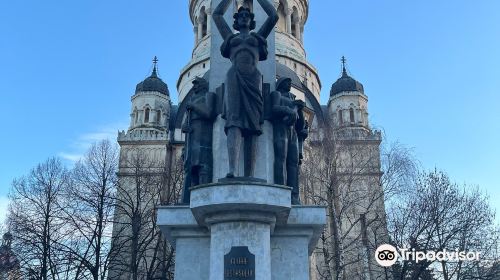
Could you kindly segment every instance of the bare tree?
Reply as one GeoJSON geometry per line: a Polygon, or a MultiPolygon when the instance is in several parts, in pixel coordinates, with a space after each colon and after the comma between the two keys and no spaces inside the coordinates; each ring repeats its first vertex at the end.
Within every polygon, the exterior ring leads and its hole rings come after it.
{"type": "Polygon", "coordinates": [[[156,224],[156,208],[162,204],[174,204],[178,202],[183,181],[183,166],[181,160],[171,151],[167,162],[158,158],[157,153],[145,152],[139,149],[130,152],[121,171],[119,183],[116,172],[118,168],[117,148],[107,140],[93,145],[86,154],[84,159],[77,163],[72,171],[66,170],[58,159],[50,159],[34,168],[27,176],[14,180],[10,197],[11,201],[9,217],[10,229],[14,236],[14,249],[19,256],[23,279],[125,279],[173,279],[174,251],[164,238],[156,224]]]}
{"type": "Polygon", "coordinates": [[[436,170],[428,173],[421,173],[417,178],[413,187],[406,192],[396,196],[389,213],[389,222],[392,240],[399,248],[412,248],[418,251],[435,251],[450,250],[480,252],[480,259],[472,261],[443,260],[439,261],[424,261],[417,264],[412,261],[406,261],[401,264],[395,277],[399,279],[421,279],[424,274],[431,270],[437,278],[446,280],[453,279],[497,279],[500,275],[495,266],[498,262],[498,229],[494,223],[494,214],[488,203],[487,197],[476,188],[465,186],[461,187],[451,182],[449,178],[444,172],[436,170]]]}
{"type": "MultiPolygon", "coordinates": [[[[389,189],[395,189],[398,185],[397,179],[393,178],[384,179],[381,172],[380,149],[381,135],[377,132],[365,131],[337,130],[327,125],[322,129],[323,137],[310,140],[304,151],[304,161],[301,171],[301,186],[305,202],[327,206],[327,227],[320,239],[320,245],[316,255],[321,260],[317,261],[316,274],[319,279],[349,279],[353,278],[374,279],[382,273],[380,268],[373,265],[372,253],[379,243],[388,241],[384,205],[384,193],[382,183],[386,180],[391,183],[389,189]]],[[[400,156],[400,162],[391,162],[391,176],[399,175],[400,170],[405,169],[399,164],[406,164],[405,154],[396,155],[397,150],[391,150],[391,160],[400,156]]]]}
{"type": "Polygon", "coordinates": [[[66,239],[59,245],[72,260],[73,269],[71,279],[106,279],[107,275],[111,240],[112,218],[114,207],[114,200],[117,181],[116,175],[118,162],[117,147],[106,139],[98,143],[94,143],[87,152],[83,160],[77,163],[71,173],[72,182],[64,190],[64,199],[61,203],[65,225],[68,229],[66,239]]]}
{"type": "MultiPolygon", "coordinates": [[[[161,205],[173,205],[177,204],[181,201],[181,197],[184,181],[184,168],[183,159],[171,151],[170,152],[169,161],[165,168],[162,186],[161,205]]],[[[158,268],[161,272],[161,276],[160,279],[174,279],[174,268],[175,262],[174,249],[169,242],[167,242],[165,237],[160,232],[160,237],[158,241],[158,245],[161,249],[160,251],[162,255],[156,257],[160,260],[157,262],[163,264],[158,268]]]]}
{"type": "Polygon", "coordinates": [[[382,174],[380,183],[384,191],[384,197],[386,204],[391,202],[393,197],[405,192],[412,187],[419,172],[420,168],[420,164],[413,154],[411,149],[398,142],[388,143],[384,141],[381,146],[381,167],[383,174],[382,174]]]}
{"type": "Polygon", "coordinates": [[[120,178],[117,191],[112,250],[112,272],[110,272],[110,279],[123,279],[124,275],[130,275],[130,279],[171,279],[173,270],[173,250],[167,243],[157,226],[156,207],[162,204],[172,204],[178,202],[182,181],[182,163],[174,158],[171,163],[160,159],[155,159],[148,153],[140,149],[135,149],[127,152],[122,159],[124,163],[119,174],[120,178]]]}
{"type": "Polygon", "coordinates": [[[59,279],[70,271],[69,258],[63,253],[59,244],[63,243],[66,235],[64,222],[60,218],[63,214],[60,204],[63,197],[63,191],[68,183],[69,174],[58,159],[52,158],[32,169],[28,175],[14,180],[12,186],[8,218],[10,229],[13,235],[13,249],[16,253],[20,261],[23,279],[59,279]]]}

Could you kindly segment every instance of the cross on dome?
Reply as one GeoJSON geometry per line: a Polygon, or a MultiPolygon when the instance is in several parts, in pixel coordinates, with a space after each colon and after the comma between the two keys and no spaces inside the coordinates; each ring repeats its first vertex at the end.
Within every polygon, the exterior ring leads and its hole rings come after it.
{"type": "Polygon", "coordinates": [[[157,56],[154,56],[153,61],[153,71],[152,75],[157,76],[157,66],[158,60],[157,56]]]}
{"type": "Polygon", "coordinates": [[[346,66],[346,60],[345,56],[342,56],[341,60],[342,64],[342,71],[343,75],[347,75],[346,66]]]}

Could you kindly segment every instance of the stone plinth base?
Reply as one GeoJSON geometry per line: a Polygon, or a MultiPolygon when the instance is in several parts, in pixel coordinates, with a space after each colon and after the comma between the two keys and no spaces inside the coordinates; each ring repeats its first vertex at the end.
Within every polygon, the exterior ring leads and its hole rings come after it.
{"type": "Polygon", "coordinates": [[[308,257],[312,252],[327,220],[324,207],[306,206],[290,206],[291,191],[288,187],[258,183],[235,182],[204,185],[194,188],[191,193],[191,205],[187,206],[159,207],[158,212],[158,224],[176,250],[175,280],[198,280],[203,279],[224,280],[224,256],[230,252],[232,247],[246,246],[251,254],[255,255],[255,279],[264,280],[309,280],[309,266],[308,257]]]}

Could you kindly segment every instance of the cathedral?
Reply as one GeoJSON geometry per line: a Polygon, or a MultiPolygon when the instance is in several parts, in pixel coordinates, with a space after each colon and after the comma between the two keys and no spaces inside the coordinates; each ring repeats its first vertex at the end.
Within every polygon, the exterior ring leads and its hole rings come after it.
{"type": "MultiPolygon", "coordinates": [[[[274,5],[279,17],[275,30],[275,41],[276,79],[284,77],[292,79],[291,93],[306,104],[304,111],[309,128],[309,137],[304,145],[304,158],[302,162],[300,194],[302,203],[327,205],[328,224],[310,260],[310,279],[334,279],[334,271],[343,270],[342,279],[388,279],[387,272],[374,261],[374,253],[377,246],[388,241],[381,181],[380,151],[381,134],[370,127],[368,115],[368,98],[362,84],[350,76],[346,68],[346,59],[342,58],[342,70],[337,81],[332,86],[327,104],[320,104],[321,80],[316,68],[308,61],[304,47],[303,35],[309,12],[309,0],[270,0],[274,5]],[[323,183],[322,177],[332,179],[329,183],[323,183]]],[[[212,0],[189,0],[189,17],[193,27],[193,49],[191,58],[181,70],[174,93],[159,76],[156,56],[153,62],[153,70],[149,77],[137,84],[135,92],[131,97],[130,124],[128,130],[119,132],[117,139],[120,147],[118,204],[123,205],[116,210],[112,245],[116,250],[111,260],[109,279],[170,279],[172,272],[165,266],[172,265],[171,250],[155,227],[155,207],[161,204],[175,204],[180,201],[179,184],[174,175],[182,173],[182,158],[185,139],[183,125],[186,121],[187,101],[193,93],[193,81],[198,78],[208,79],[211,69],[211,35],[216,31],[212,21],[212,0]],[[171,102],[171,94],[177,94],[178,104],[171,102]],[[149,275],[136,278],[130,278],[132,274],[149,275]]],[[[236,0],[235,6],[245,6],[251,9],[254,4],[252,0],[236,0]]]]}

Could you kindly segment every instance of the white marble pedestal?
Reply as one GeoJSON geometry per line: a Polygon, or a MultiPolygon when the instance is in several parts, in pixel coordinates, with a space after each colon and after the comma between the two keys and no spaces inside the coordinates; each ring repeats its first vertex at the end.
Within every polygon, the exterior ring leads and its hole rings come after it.
{"type": "Polygon", "coordinates": [[[158,212],[158,224],[169,241],[175,246],[176,251],[175,280],[224,280],[224,255],[228,254],[232,247],[246,246],[255,257],[255,279],[264,280],[309,280],[309,264],[308,257],[313,250],[326,222],[325,207],[309,206],[290,206],[291,189],[287,187],[262,183],[231,182],[204,185],[194,188],[191,193],[191,202],[189,206],[159,207],[158,212]]]}

